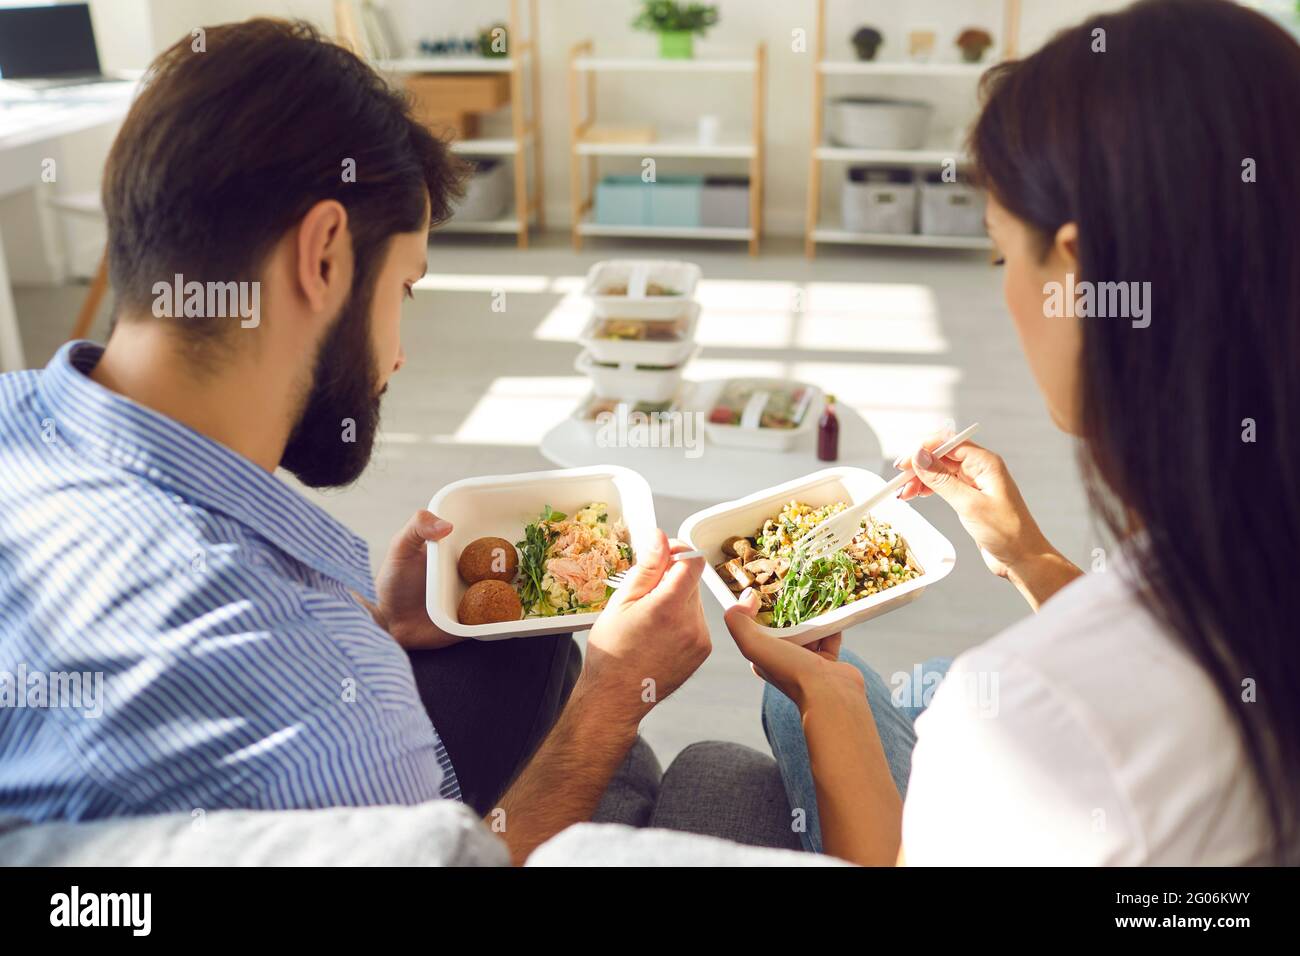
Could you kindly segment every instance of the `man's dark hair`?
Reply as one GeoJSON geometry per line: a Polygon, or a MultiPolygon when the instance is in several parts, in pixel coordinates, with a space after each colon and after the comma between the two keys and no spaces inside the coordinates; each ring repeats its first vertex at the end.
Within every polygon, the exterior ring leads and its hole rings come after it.
{"type": "MultiPolygon", "coordinates": [[[[111,280],[121,305],[138,312],[151,309],[154,284],[182,273],[186,282],[251,281],[275,242],[317,202],[334,198],[347,209],[355,262],[354,285],[369,288],[392,235],[419,229],[427,206],[433,226],[449,217],[451,201],[459,194],[463,164],[412,115],[408,101],[351,52],[328,40],[309,24],[261,18],[206,28],[200,36],[187,36],[157,56],[113,145],[103,183],[111,280]]],[[[223,320],[178,318],[197,338],[218,332],[223,320]]]]}

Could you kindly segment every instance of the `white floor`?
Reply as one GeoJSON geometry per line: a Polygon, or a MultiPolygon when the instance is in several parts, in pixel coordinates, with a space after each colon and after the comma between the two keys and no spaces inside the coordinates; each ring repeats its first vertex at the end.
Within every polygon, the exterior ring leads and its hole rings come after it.
{"type": "MultiPolygon", "coordinates": [[[[875,428],[891,460],[913,438],[948,421],[982,423],[980,441],[1004,454],[1047,535],[1075,561],[1085,563],[1097,544],[1076,474],[1072,443],[1052,428],[1026,367],[1001,300],[1001,274],[983,254],[824,248],[811,263],[793,240],[769,240],[761,257],[751,259],[739,244],[665,245],[598,241],[576,255],[563,237],[553,234],[523,253],[503,238],[440,240],[430,246],[430,271],[403,321],[407,366],[393,381],[384,405],[384,433],[371,468],[352,489],[318,496],[322,505],[369,540],[376,567],[392,533],[443,484],[465,476],[507,473],[548,467],[535,445],[545,430],[569,412],[585,388],[572,366],[578,350],[571,340],[583,315],[575,293],[590,263],[616,255],[652,255],[692,259],[704,270],[699,378],[739,371],[791,373],[821,385],[861,412],[875,428]]],[[[848,632],[846,642],[887,676],[931,655],[956,653],[995,633],[1027,612],[1010,586],[991,577],[949,509],[930,500],[919,507],[958,547],[955,573],[915,604],[848,632]]],[[[761,687],[731,643],[711,596],[703,601],[714,630],[715,653],[694,678],[650,716],[643,731],[665,762],[694,739],[729,739],[766,749],[757,717],[761,687]]],[[[85,288],[17,289],[16,298],[29,364],[43,365],[69,330],[85,288]]],[[[661,523],[671,532],[702,503],[658,498],[661,523]]]]}

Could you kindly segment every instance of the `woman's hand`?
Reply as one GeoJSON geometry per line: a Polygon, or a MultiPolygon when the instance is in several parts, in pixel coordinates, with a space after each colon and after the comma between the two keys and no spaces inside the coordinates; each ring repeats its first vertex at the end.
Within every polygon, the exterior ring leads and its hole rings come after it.
{"type": "Polygon", "coordinates": [[[1001,457],[968,440],[940,459],[935,459],[929,452],[949,438],[949,434],[930,435],[914,455],[901,457],[895,464],[899,469],[912,468],[917,475],[899,493],[902,500],[936,493],[950,504],[979,549],[987,567],[996,575],[1012,580],[1035,609],[1062,586],[1083,573],[1052,546],[1039,528],[1001,457]]]}
{"type": "Polygon", "coordinates": [[[850,664],[838,661],[841,635],[835,634],[802,647],[796,644],[761,632],[755,617],[759,605],[758,594],[749,588],[741,597],[740,603],[727,611],[725,617],[727,627],[743,656],[750,661],[756,674],[779,689],[804,712],[810,699],[825,691],[837,693],[846,692],[861,700],[865,700],[864,680],[860,672],[850,664]]]}
{"type": "Polygon", "coordinates": [[[725,615],[727,626],[742,654],[750,660],[756,673],[791,698],[800,711],[815,791],[825,852],[862,865],[892,865],[900,855],[902,802],[893,781],[865,691],[864,676],[851,664],[838,661],[841,634],[832,635],[805,647],[761,632],[754,617],[759,603],[752,588],[725,615]]]}

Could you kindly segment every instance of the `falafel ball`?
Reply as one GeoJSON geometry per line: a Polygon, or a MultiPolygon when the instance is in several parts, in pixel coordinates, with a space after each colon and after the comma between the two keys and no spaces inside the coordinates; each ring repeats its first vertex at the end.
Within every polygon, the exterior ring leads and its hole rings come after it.
{"type": "Polygon", "coordinates": [[[522,605],[519,597],[513,586],[498,580],[490,579],[473,583],[462,598],[458,607],[458,619],[461,624],[471,625],[486,624],[520,620],[522,616],[522,605]]]}
{"type": "Polygon", "coordinates": [[[498,537],[484,537],[472,541],[460,554],[457,567],[461,579],[467,584],[472,585],[481,581],[494,580],[508,583],[514,580],[518,564],[518,558],[515,546],[505,539],[498,537]]]}

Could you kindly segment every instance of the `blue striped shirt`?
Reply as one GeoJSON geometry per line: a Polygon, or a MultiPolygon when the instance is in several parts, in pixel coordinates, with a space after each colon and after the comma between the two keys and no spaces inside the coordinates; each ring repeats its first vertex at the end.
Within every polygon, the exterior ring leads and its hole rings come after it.
{"type": "Polygon", "coordinates": [[[39,821],[232,808],[273,809],[409,803],[461,795],[448,756],[422,705],[406,654],[351,594],[375,597],[366,544],[286,484],[236,453],[187,427],[100,386],[88,377],[103,348],[80,341],[64,346],[45,369],[0,375],[0,811],[39,821]]]}

